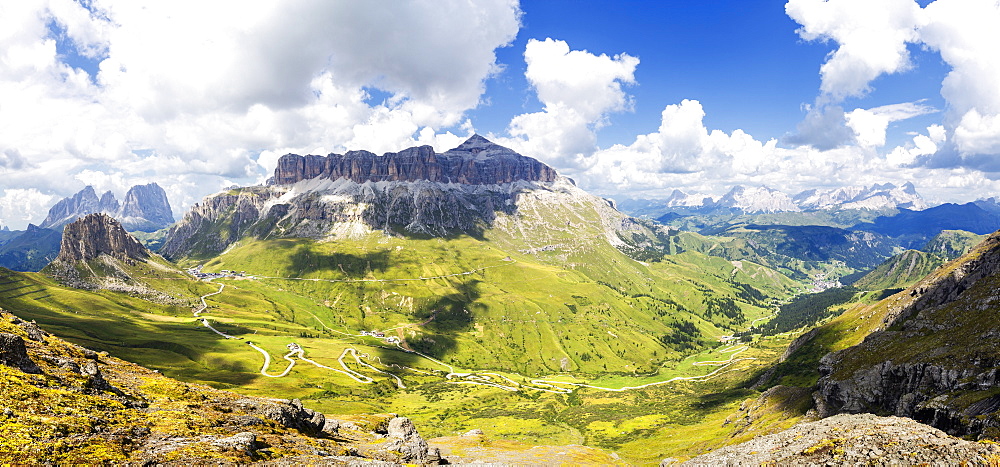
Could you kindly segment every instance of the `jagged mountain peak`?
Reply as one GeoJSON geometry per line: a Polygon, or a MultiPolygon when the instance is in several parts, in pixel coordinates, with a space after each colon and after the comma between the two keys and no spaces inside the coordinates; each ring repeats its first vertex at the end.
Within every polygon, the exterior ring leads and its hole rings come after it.
{"type": "Polygon", "coordinates": [[[478,134],[474,134],[461,144],[454,150],[465,150],[473,148],[488,147],[496,144],[482,136],[478,134]]]}
{"type": "Polygon", "coordinates": [[[880,184],[876,183],[870,186],[849,186],[826,190],[809,190],[801,192],[793,198],[802,209],[853,209],[872,210],[905,208],[913,210],[923,210],[929,206],[917,192],[916,188],[911,182],[907,182],[900,186],[888,182],[880,184]]]}
{"type": "Polygon", "coordinates": [[[456,147],[445,152],[447,154],[459,154],[465,152],[476,154],[483,152],[510,154],[518,154],[512,150],[491,141],[477,134],[471,136],[461,144],[456,147]]]}
{"type": "Polygon", "coordinates": [[[150,253],[137,239],[127,232],[117,220],[104,213],[93,213],[83,217],[65,226],[59,254],[57,261],[68,263],[97,259],[104,254],[118,259],[144,259],[149,257],[150,253]]]}
{"type": "Polygon", "coordinates": [[[54,229],[62,226],[70,222],[83,215],[95,212],[99,212],[100,200],[92,186],[88,185],[84,189],[69,197],[64,198],[58,202],[50,209],[46,218],[40,225],[43,228],[50,228],[54,229]]]}
{"type": "MultiPolygon", "coordinates": [[[[779,190],[765,186],[735,185],[723,196],[714,201],[707,195],[691,194],[676,189],[668,196],[662,200],[666,207],[719,208],[739,209],[745,213],[765,213],[822,210],[873,210],[896,209],[923,210],[929,207],[917,191],[913,183],[907,182],[899,186],[889,182],[867,186],[845,186],[831,189],[815,188],[808,189],[791,196],[779,190]]],[[[988,204],[987,200],[979,202],[983,204],[988,204]]]]}
{"type": "Polygon", "coordinates": [[[736,185],[725,195],[716,202],[717,206],[740,209],[748,213],[762,212],[767,213],[787,211],[797,211],[801,210],[787,194],[766,186],[756,187],[749,187],[741,185],[736,185]]]}
{"type": "Polygon", "coordinates": [[[156,231],[173,223],[173,215],[164,190],[156,182],[143,185],[137,185],[130,188],[122,204],[109,189],[98,198],[94,187],[89,185],[79,192],[56,203],[50,210],[41,227],[51,229],[58,229],[75,220],[92,213],[106,213],[118,219],[127,230],[156,231]]]}
{"type": "Polygon", "coordinates": [[[173,223],[173,214],[165,192],[159,185],[154,182],[144,185],[137,185],[130,188],[115,216],[127,230],[154,231],[173,223]]]}

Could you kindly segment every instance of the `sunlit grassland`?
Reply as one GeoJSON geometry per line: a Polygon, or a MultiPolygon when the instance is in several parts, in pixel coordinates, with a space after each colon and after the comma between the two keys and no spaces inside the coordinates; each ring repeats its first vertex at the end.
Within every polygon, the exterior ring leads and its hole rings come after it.
{"type": "MultiPolygon", "coordinates": [[[[560,238],[572,247],[527,253],[506,242],[459,237],[445,240],[372,236],[353,241],[268,240],[244,242],[205,264],[205,271],[238,270],[255,277],[202,282],[165,277],[150,277],[186,305],[165,306],[122,294],[71,290],[38,273],[18,276],[35,283],[42,293],[14,298],[0,295],[1,306],[81,344],[149,366],[176,378],[261,396],[304,399],[309,406],[331,414],[391,411],[413,417],[425,436],[446,436],[481,427],[492,437],[544,444],[582,443],[619,451],[629,459],[650,463],[653,457],[689,452],[683,446],[663,441],[672,427],[695,427],[732,412],[733,404],[756,395],[752,390],[732,390],[780,349],[753,347],[738,356],[755,357],[706,382],[677,382],[620,393],[580,388],[572,394],[551,394],[525,389],[517,392],[445,381],[446,367],[373,338],[357,336],[364,329],[403,337],[408,346],[438,358],[459,372],[498,371],[525,385],[533,378],[580,382],[615,388],[708,374],[719,367],[692,365],[700,361],[722,361],[731,357],[715,339],[745,328],[750,321],[771,314],[773,300],[789,295],[796,285],[780,274],[749,262],[736,263],[691,252],[669,256],[656,263],[639,263],[597,239],[560,238]],[[284,371],[288,343],[298,343],[310,360],[339,369],[338,357],[349,347],[370,355],[375,366],[402,376],[408,388],[398,389],[393,380],[344,359],[348,366],[375,379],[375,384],[359,384],[346,376],[299,360],[286,378],[269,378],[260,374],[263,356],[247,344],[247,339],[270,353],[269,375],[284,371]],[[226,339],[212,332],[190,313],[201,306],[199,297],[216,291],[225,283],[222,293],[206,298],[209,308],[201,315],[220,331],[243,339],[226,339]],[[696,331],[686,341],[665,339],[684,321],[696,331]],[[723,401],[699,405],[693,402],[706,397],[723,401]],[[644,446],[628,444],[635,440],[650,440],[644,446]]],[[[693,443],[718,431],[692,428],[693,443]]]]}

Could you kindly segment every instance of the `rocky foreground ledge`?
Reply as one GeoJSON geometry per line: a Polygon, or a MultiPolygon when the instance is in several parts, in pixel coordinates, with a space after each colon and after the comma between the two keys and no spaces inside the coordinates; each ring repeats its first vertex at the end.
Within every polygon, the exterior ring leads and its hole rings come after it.
{"type": "Polygon", "coordinates": [[[881,417],[871,414],[842,414],[813,422],[800,424],[780,433],[759,437],[738,445],[728,446],[694,458],[682,464],[673,459],[665,459],[661,465],[708,466],[738,466],[779,465],[783,466],[864,465],[916,465],[939,466],[972,465],[1000,465],[1000,446],[992,443],[966,441],[948,435],[942,431],[907,418],[897,417],[881,417]]]}
{"type": "Polygon", "coordinates": [[[249,397],[200,385],[178,382],[149,369],[66,342],[7,312],[0,309],[0,464],[29,465],[245,465],[259,463],[274,465],[364,465],[435,464],[445,462],[436,448],[429,447],[408,419],[391,414],[357,416],[350,420],[336,420],[302,406],[300,401],[249,397]]]}

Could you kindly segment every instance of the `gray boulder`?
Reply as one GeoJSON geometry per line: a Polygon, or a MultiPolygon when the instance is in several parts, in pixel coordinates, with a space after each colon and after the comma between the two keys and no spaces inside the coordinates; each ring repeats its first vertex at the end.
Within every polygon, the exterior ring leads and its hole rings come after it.
{"type": "Polygon", "coordinates": [[[420,436],[412,422],[407,417],[396,417],[389,421],[387,432],[388,442],[381,447],[384,451],[396,452],[400,454],[400,462],[408,463],[437,464],[442,460],[439,449],[429,447],[425,440],[420,436]]]}
{"type": "Polygon", "coordinates": [[[7,333],[0,333],[0,363],[20,370],[26,373],[37,374],[42,374],[41,369],[28,357],[24,339],[18,335],[7,333]]]}

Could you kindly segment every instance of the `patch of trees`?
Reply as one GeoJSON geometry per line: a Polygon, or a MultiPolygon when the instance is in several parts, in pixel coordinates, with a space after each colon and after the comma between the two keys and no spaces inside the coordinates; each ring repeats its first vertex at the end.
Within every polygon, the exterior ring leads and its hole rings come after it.
{"type": "Polygon", "coordinates": [[[766,323],[760,325],[746,332],[746,334],[759,333],[765,336],[778,334],[813,325],[820,321],[829,317],[836,313],[830,308],[849,302],[855,295],[858,290],[850,286],[825,290],[821,292],[797,297],[790,302],[781,306],[776,316],[766,323]]]}
{"type": "Polygon", "coordinates": [[[659,339],[661,343],[678,351],[693,350],[701,346],[700,338],[702,334],[694,323],[687,320],[676,322],[669,333],[662,335],[659,339]]]}
{"type": "Polygon", "coordinates": [[[756,288],[748,284],[732,281],[730,283],[736,290],[736,296],[744,302],[758,306],[766,306],[768,301],[768,296],[756,288]]]}
{"type": "Polygon", "coordinates": [[[710,319],[714,316],[718,315],[726,317],[732,322],[738,324],[746,322],[746,319],[741,309],[733,299],[729,297],[711,297],[706,300],[706,305],[705,318],[710,319]]]}

